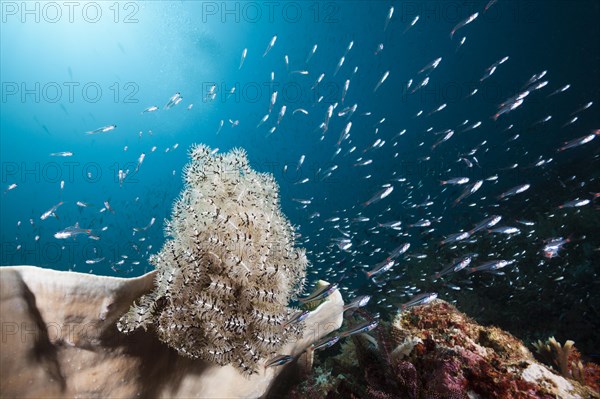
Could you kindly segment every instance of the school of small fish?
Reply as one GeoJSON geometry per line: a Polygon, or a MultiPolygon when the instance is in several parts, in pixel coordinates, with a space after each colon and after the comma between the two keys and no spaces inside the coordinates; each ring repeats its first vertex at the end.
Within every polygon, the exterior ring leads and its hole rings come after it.
{"type": "MultiPolygon", "coordinates": [[[[314,66],[322,55],[321,43],[308,43],[302,55],[288,52],[277,60],[277,53],[290,45],[276,35],[260,48],[244,47],[235,51],[235,68],[247,70],[254,57],[273,64],[263,74],[274,82],[277,65],[284,67],[285,73],[315,93],[313,104],[286,104],[275,88],[264,102],[264,111],[251,120],[223,118],[209,128],[216,136],[231,128],[257,130],[262,140],[285,139],[290,124],[302,124],[307,141],[327,154],[329,162],[318,164],[315,174],[306,173],[307,165],[320,161],[311,152],[297,154],[282,171],[297,176],[282,203],[294,211],[292,221],[298,224],[297,238],[312,263],[309,273],[332,282],[297,301],[307,303],[324,299],[337,289],[343,290],[349,313],[372,302],[380,309],[404,310],[427,303],[454,291],[473,290],[474,278],[481,284],[508,284],[524,290],[528,282],[519,281],[519,268],[530,267],[521,261],[533,253],[543,265],[586,242],[586,237],[567,230],[556,231],[555,237],[538,235],[539,213],[550,220],[576,214],[586,208],[598,209],[598,182],[581,175],[563,176],[559,164],[572,156],[584,158],[591,164],[598,165],[600,128],[581,128],[582,121],[599,112],[592,99],[555,115],[535,115],[535,122],[519,125],[524,119],[512,118],[536,101],[554,101],[573,88],[567,81],[551,82],[552,72],[543,69],[531,75],[523,73],[508,97],[498,101],[493,112],[443,124],[437,115],[458,112],[456,103],[440,102],[407,117],[407,127],[399,126],[398,119],[370,107],[369,97],[398,94],[410,99],[428,86],[439,83],[440,75],[451,73],[452,58],[469,46],[467,39],[484,22],[482,17],[498,0],[491,0],[483,9],[462,17],[447,34],[449,53],[432,55],[431,62],[413,70],[377,62],[374,71],[364,71],[353,65],[356,49],[366,47],[359,37],[342,44],[335,54],[335,61],[322,70],[314,66]],[[311,185],[321,185],[335,179],[348,179],[351,173],[356,192],[338,193],[355,203],[327,214],[321,207],[328,199],[311,196],[311,185]],[[522,138],[553,123],[564,132],[551,154],[521,147],[522,138]],[[432,177],[402,169],[402,158],[412,151],[419,155],[417,166],[438,164],[432,177]],[[337,83],[337,97],[329,102],[319,91],[327,83],[337,83]],[[556,203],[533,203],[545,191],[563,199],[556,203]],[[514,251],[510,245],[517,239],[529,242],[528,250],[514,251]],[[502,164],[488,162],[491,153],[501,154],[502,164]],[[485,252],[472,252],[484,240],[487,244],[485,252]],[[428,178],[438,181],[436,189],[428,190],[428,178]],[[419,275],[419,281],[402,280],[407,275],[419,275]],[[423,292],[421,281],[437,291],[423,292]],[[435,268],[419,266],[432,264],[432,253],[437,257],[435,268]],[[384,168],[392,159],[399,169],[384,168]],[[476,142],[468,148],[456,143],[460,140],[464,143],[476,142]],[[363,94],[358,91],[359,85],[369,87],[363,94]],[[458,216],[466,211],[476,219],[458,216]]],[[[29,219],[32,226],[60,216],[67,207],[94,214],[93,228],[80,227],[78,221],[50,234],[57,240],[100,240],[100,234],[109,228],[102,220],[121,217],[126,211],[112,206],[110,198],[82,199],[70,204],[62,200],[40,204],[39,220],[29,219]]],[[[153,245],[145,243],[160,211],[154,206],[151,219],[130,228],[136,256],[120,255],[111,261],[108,256],[92,253],[84,263],[91,265],[109,263],[114,272],[129,273],[152,252],[153,245]]],[[[386,36],[367,52],[379,58],[398,41],[415,34],[427,24],[418,16],[401,22],[392,6],[381,15],[381,26],[372,28],[388,34],[397,23],[400,35],[386,36]]],[[[508,54],[493,54],[473,79],[478,84],[462,101],[477,100],[481,90],[516,61],[508,54]]],[[[351,334],[366,333],[377,326],[379,313],[371,318],[315,343],[309,350],[325,349],[351,334]]],[[[115,183],[122,188],[152,161],[156,145],[142,153],[126,168],[118,169],[115,183]]],[[[171,111],[185,99],[179,91],[175,93],[161,106],[145,104],[139,112],[144,117],[171,111]]],[[[117,123],[85,131],[84,135],[101,138],[105,135],[118,134],[117,123]]],[[[270,359],[264,367],[280,366],[295,359],[287,354],[270,359]]],[[[206,103],[214,100],[221,90],[214,84],[201,96],[206,103]]],[[[559,282],[566,265],[543,271],[559,282]]],[[[308,313],[299,310],[286,323],[301,322],[308,313]]],[[[50,157],[74,157],[71,151],[50,152],[50,157]]],[[[14,182],[3,189],[5,195],[19,187],[14,182]]],[[[137,196],[132,206],[144,206],[137,196]]],[[[163,150],[168,153],[178,148],[176,144],[163,150]]],[[[156,192],[163,204],[170,201],[156,192]]],[[[235,95],[235,88],[226,94],[235,95]]]]}

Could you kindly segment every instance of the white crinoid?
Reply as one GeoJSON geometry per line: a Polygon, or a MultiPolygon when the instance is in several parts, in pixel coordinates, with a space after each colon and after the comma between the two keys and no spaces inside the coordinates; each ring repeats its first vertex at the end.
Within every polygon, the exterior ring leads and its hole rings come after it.
{"type": "Polygon", "coordinates": [[[301,333],[300,325],[283,325],[292,311],[286,304],[302,290],[307,262],[304,249],[295,248],[293,228],[280,209],[278,187],[272,175],[255,171],[250,168],[244,149],[236,149],[226,154],[214,154],[204,145],[193,146],[189,154],[192,160],[184,169],[185,188],[173,206],[172,216],[164,230],[169,238],[159,253],[152,256],[149,261],[158,269],[154,291],[140,298],[118,322],[119,330],[125,332],[154,326],[161,340],[185,356],[204,359],[221,365],[232,364],[246,375],[257,371],[259,359],[271,356],[291,337],[301,333]]]}

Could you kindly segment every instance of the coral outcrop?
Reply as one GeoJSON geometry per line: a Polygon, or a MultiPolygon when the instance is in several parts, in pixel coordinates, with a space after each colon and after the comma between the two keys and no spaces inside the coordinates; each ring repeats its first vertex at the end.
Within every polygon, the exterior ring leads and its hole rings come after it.
{"type": "Polygon", "coordinates": [[[289,301],[302,290],[307,262],[304,250],[294,247],[294,233],[291,225],[280,210],[278,187],[272,175],[253,171],[250,167],[244,151],[237,148],[226,154],[214,154],[207,146],[199,145],[190,150],[191,161],[184,170],[185,187],[173,210],[171,220],[167,222],[166,233],[170,238],[159,253],[150,259],[157,271],[154,291],[138,300],[131,310],[120,319],[118,327],[123,333],[154,325],[160,339],[183,355],[193,358],[201,358],[220,365],[232,364],[245,374],[257,373],[259,359],[273,356],[291,338],[297,337],[301,332],[301,324],[285,322],[293,311],[287,307],[289,301]]]}
{"type": "Polygon", "coordinates": [[[482,326],[458,311],[455,307],[443,301],[437,301],[428,306],[417,307],[409,312],[399,314],[394,321],[392,327],[393,345],[398,345],[409,339],[420,338],[424,343],[417,344],[407,359],[419,371],[421,391],[432,393],[441,393],[448,392],[461,397],[476,396],[488,398],[584,398],[599,397],[598,393],[576,382],[557,375],[535,360],[531,353],[522,342],[510,334],[496,327],[482,326]],[[425,378],[429,374],[440,378],[425,378]]]}
{"type": "Polygon", "coordinates": [[[351,352],[357,361],[352,366],[348,361],[348,354],[342,353],[319,364],[319,371],[332,374],[327,392],[313,392],[318,387],[313,384],[304,384],[292,391],[292,397],[303,397],[304,393],[331,398],[373,398],[422,399],[439,398],[462,399],[480,398],[491,399],[577,399],[600,398],[599,394],[589,386],[564,377],[535,360],[531,353],[521,341],[499,328],[482,326],[458,311],[455,307],[444,301],[436,300],[430,304],[416,307],[401,313],[389,324],[382,323],[373,333],[378,345],[373,345],[372,340],[359,335],[351,338],[355,348],[342,347],[345,352],[351,352]]]}

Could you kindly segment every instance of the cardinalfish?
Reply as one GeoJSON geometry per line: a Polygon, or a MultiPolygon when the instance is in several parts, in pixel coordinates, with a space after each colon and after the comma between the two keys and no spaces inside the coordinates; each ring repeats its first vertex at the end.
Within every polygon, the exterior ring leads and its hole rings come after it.
{"type": "Polygon", "coordinates": [[[491,272],[502,268],[514,262],[514,260],[510,261],[504,260],[493,260],[491,261],[487,261],[482,264],[475,267],[470,268],[466,271],[470,274],[471,273],[483,271],[491,272]]]}
{"type": "Polygon", "coordinates": [[[426,219],[422,219],[413,224],[410,224],[409,227],[427,227],[431,226],[431,221],[426,219]]]}
{"type": "Polygon", "coordinates": [[[150,106],[142,111],[142,115],[144,113],[156,112],[155,111],[159,110],[159,107],[157,106],[150,106]]]}
{"type": "Polygon", "coordinates": [[[177,92],[171,97],[170,97],[168,101],[163,108],[166,110],[170,109],[181,102],[183,99],[183,98],[179,92],[177,92]]]}
{"type": "Polygon", "coordinates": [[[514,234],[518,234],[520,233],[520,229],[516,227],[508,226],[503,226],[492,229],[489,229],[488,232],[489,233],[505,234],[509,235],[514,234]]]}
{"type": "Polygon", "coordinates": [[[446,244],[453,243],[467,239],[471,236],[471,232],[457,232],[459,233],[452,234],[448,236],[440,242],[440,245],[444,245],[446,244]]]}
{"type": "Polygon", "coordinates": [[[342,56],[338,62],[334,71],[333,77],[334,76],[335,77],[339,71],[340,69],[343,65],[345,61],[345,56],[342,56]]]}
{"type": "Polygon", "coordinates": [[[105,261],[105,257],[103,257],[99,258],[89,259],[84,262],[87,264],[95,264],[103,261],[104,259],[105,261]]]}
{"type": "Polygon", "coordinates": [[[340,338],[350,337],[351,335],[367,333],[368,332],[375,329],[379,324],[379,320],[372,320],[370,321],[366,321],[356,326],[352,327],[345,331],[340,334],[340,338]]]}
{"type": "Polygon", "coordinates": [[[497,215],[492,215],[479,223],[471,230],[469,232],[470,236],[471,235],[481,230],[486,229],[487,229],[494,226],[498,223],[499,223],[502,218],[501,216],[497,215]]]}
{"type": "Polygon", "coordinates": [[[362,204],[364,207],[368,206],[381,200],[385,198],[389,195],[390,195],[394,188],[394,187],[390,185],[386,185],[383,189],[379,191],[368,200],[362,204]]]}
{"type": "Polygon", "coordinates": [[[248,49],[246,48],[244,48],[242,52],[241,58],[240,61],[239,68],[237,69],[241,69],[247,56],[247,53],[248,49]]]}
{"type": "Polygon", "coordinates": [[[134,173],[137,173],[145,158],[145,154],[143,153],[142,152],[138,159],[138,162],[135,169],[134,173]]]}
{"type": "Polygon", "coordinates": [[[72,152],[64,151],[62,152],[57,152],[48,154],[51,156],[60,157],[68,157],[73,156],[73,154],[72,152]]]}
{"type": "Polygon", "coordinates": [[[352,327],[345,331],[341,333],[340,333],[339,337],[342,338],[357,334],[365,333],[370,331],[374,329],[378,326],[379,322],[378,320],[374,320],[370,321],[367,321],[358,325],[352,327]]]}
{"type": "Polygon", "coordinates": [[[391,260],[394,259],[403,254],[410,248],[410,243],[405,243],[395,248],[389,255],[387,259],[387,260],[391,260]]]}
{"type": "Polygon", "coordinates": [[[285,114],[287,107],[284,105],[283,105],[280,110],[280,111],[278,115],[277,124],[278,126],[281,122],[285,114]]]}
{"type": "Polygon", "coordinates": [[[277,39],[277,35],[273,36],[266,49],[263,55],[263,57],[265,57],[273,47],[275,44],[277,39]]]}
{"type": "Polygon", "coordinates": [[[91,135],[95,134],[108,132],[113,130],[116,129],[117,125],[109,125],[90,131],[86,132],[87,135],[91,135]]]}
{"type": "Polygon", "coordinates": [[[565,244],[571,242],[571,238],[564,238],[560,237],[558,238],[554,238],[547,241],[542,250],[544,257],[548,258],[552,258],[557,257],[559,252],[565,244]]]}
{"type": "Polygon", "coordinates": [[[429,63],[419,70],[418,74],[431,71],[436,68],[438,67],[442,60],[442,57],[439,57],[429,63]]]}
{"type": "Polygon", "coordinates": [[[600,135],[600,129],[596,129],[591,134],[581,137],[572,140],[564,143],[557,151],[557,152],[561,152],[565,150],[575,148],[590,142],[596,138],[596,136],[600,135]]]}
{"type": "Polygon", "coordinates": [[[269,114],[271,113],[275,104],[277,99],[278,93],[277,91],[274,91],[271,95],[269,107],[269,114]]]}
{"type": "Polygon", "coordinates": [[[305,63],[307,63],[307,65],[317,50],[318,46],[317,44],[314,44],[312,48],[306,58],[305,63]]]}
{"type": "Polygon", "coordinates": [[[357,309],[361,307],[363,307],[367,305],[371,298],[371,296],[367,295],[363,295],[355,298],[351,303],[344,305],[343,310],[344,311],[357,309]]]}
{"type": "Polygon", "coordinates": [[[385,260],[375,265],[373,269],[365,273],[368,278],[371,278],[381,274],[389,270],[393,267],[396,261],[393,259],[390,260],[386,259],[385,260]]]}
{"type": "Polygon", "coordinates": [[[482,185],[484,180],[479,180],[466,187],[464,191],[461,194],[454,202],[454,206],[458,205],[462,200],[477,192],[482,185]]]}
{"type": "Polygon", "coordinates": [[[460,271],[466,268],[471,262],[474,257],[478,255],[475,254],[469,254],[462,257],[458,260],[445,267],[442,271],[435,273],[434,278],[435,280],[441,277],[450,273],[455,273],[460,271]]]}
{"type": "Polygon", "coordinates": [[[339,341],[340,337],[341,336],[335,336],[331,337],[326,337],[322,339],[311,345],[308,349],[312,351],[321,350],[326,349],[332,346],[339,341]]]}
{"type": "Polygon", "coordinates": [[[420,17],[418,14],[416,17],[414,17],[410,24],[404,29],[403,34],[407,34],[405,33],[412,27],[419,21],[420,17]]]}
{"type": "Polygon", "coordinates": [[[75,237],[78,235],[84,234],[88,235],[92,234],[90,229],[83,229],[79,227],[79,223],[78,222],[73,226],[71,226],[64,229],[54,234],[54,237],[58,239],[65,239],[75,237]]]}
{"type": "Polygon", "coordinates": [[[294,357],[290,355],[279,355],[267,361],[264,366],[265,369],[271,367],[275,367],[279,366],[284,365],[294,360],[294,357]]]}
{"type": "Polygon", "coordinates": [[[271,114],[265,114],[261,119],[260,121],[256,127],[257,128],[258,128],[267,121],[270,115],[271,114]]]}
{"type": "Polygon", "coordinates": [[[391,6],[386,17],[384,27],[384,32],[386,31],[390,21],[393,15],[394,11],[394,7],[392,6],[391,6]]]}
{"type": "Polygon", "coordinates": [[[337,146],[339,147],[343,140],[347,139],[350,135],[350,130],[352,126],[352,122],[348,122],[345,127],[342,131],[339,138],[337,142],[337,146]]]}
{"type": "Polygon", "coordinates": [[[298,310],[298,311],[291,315],[291,317],[282,325],[283,329],[292,324],[301,322],[302,321],[308,316],[310,312],[307,310],[298,310]]]}
{"type": "Polygon", "coordinates": [[[8,191],[14,190],[13,189],[17,188],[17,184],[15,183],[11,183],[13,184],[10,184],[4,192],[5,195],[8,191]]]}
{"type": "Polygon", "coordinates": [[[52,207],[47,211],[40,216],[40,219],[43,220],[47,219],[50,216],[52,216],[58,219],[58,217],[55,212],[63,203],[62,201],[52,207]]]}
{"type": "Polygon", "coordinates": [[[313,293],[307,297],[303,298],[298,298],[298,301],[302,303],[307,303],[324,299],[333,293],[338,287],[338,283],[334,283],[332,284],[326,285],[318,289],[313,293]]]}
{"type": "Polygon", "coordinates": [[[374,88],[373,92],[376,92],[382,84],[386,81],[389,76],[390,71],[385,71],[382,76],[377,83],[374,88]]]}
{"type": "Polygon", "coordinates": [[[408,309],[412,307],[428,304],[434,300],[438,297],[438,293],[424,293],[417,295],[407,302],[401,305],[401,310],[403,311],[408,309]]]}
{"type": "Polygon", "coordinates": [[[149,223],[149,224],[144,227],[134,227],[133,230],[135,232],[145,231],[149,229],[155,222],[155,217],[152,217],[149,223]]]}
{"type": "Polygon", "coordinates": [[[530,188],[530,184],[524,184],[512,188],[498,196],[498,199],[502,199],[519,194],[529,189],[530,188]]]}
{"type": "Polygon", "coordinates": [[[574,199],[576,200],[569,201],[563,204],[558,207],[559,209],[581,207],[589,204],[592,202],[588,199],[574,199]]]}
{"type": "Polygon", "coordinates": [[[113,209],[108,201],[104,201],[105,209],[109,211],[113,214],[115,214],[115,213],[114,209],[113,209]]]}
{"type": "Polygon", "coordinates": [[[443,180],[439,183],[442,185],[460,185],[465,184],[469,182],[469,178],[467,177],[457,177],[459,178],[454,178],[447,180],[443,180]]]}
{"type": "Polygon", "coordinates": [[[451,30],[450,35],[450,39],[452,39],[455,33],[460,29],[474,21],[479,15],[478,11],[464,20],[460,22],[451,30]]]}

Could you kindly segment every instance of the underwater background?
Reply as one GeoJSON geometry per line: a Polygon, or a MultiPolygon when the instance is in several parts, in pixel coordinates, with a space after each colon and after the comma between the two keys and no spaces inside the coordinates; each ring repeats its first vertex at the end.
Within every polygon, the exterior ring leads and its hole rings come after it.
{"type": "Polygon", "coordinates": [[[433,291],[481,323],[498,325],[527,342],[553,335],[560,341],[573,339],[582,354],[596,360],[600,343],[600,219],[598,215],[600,139],[557,152],[564,142],[598,134],[600,90],[600,4],[596,1],[497,1],[202,2],[198,1],[77,2],[73,9],[61,2],[1,2],[0,68],[2,85],[0,151],[2,174],[0,236],[2,265],[33,265],[55,269],[125,277],[138,276],[149,271],[148,256],[159,251],[165,240],[162,226],[183,186],[181,170],[188,161],[187,148],[201,142],[221,152],[243,146],[254,169],[272,173],[279,184],[282,210],[297,229],[298,245],[307,248],[309,284],[319,279],[339,282],[346,302],[358,295],[372,295],[367,311],[388,319],[415,294],[433,291]],[[478,254],[471,266],[492,259],[515,260],[496,274],[456,272],[436,279],[434,274],[465,254],[478,254]],[[518,234],[478,232],[467,239],[441,246],[443,238],[472,228],[491,215],[502,216],[499,226],[518,227],[518,234]],[[407,242],[411,246],[387,271],[369,279],[365,273],[387,258],[394,249],[407,242]],[[480,189],[455,204],[468,185],[440,185],[455,177],[469,177],[469,184],[482,180],[480,189]],[[92,231],[63,240],[54,234],[76,225],[92,231]],[[554,256],[547,256],[543,246],[560,237],[567,239],[554,256]],[[520,194],[498,199],[501,194],[526,183],[531,186],[520,194]],[[172,107],[164,107],[177,92],[183,100],[172,107]],[[586,203],[562,207],[570,201],[588,199],[586,203]],[[85,134],[115,124],[114,130],[85,134]],[[40,217],[62,202],[49,217],[40,217]],[[461,26],[474,13],[478,17],[461,26]]]}

